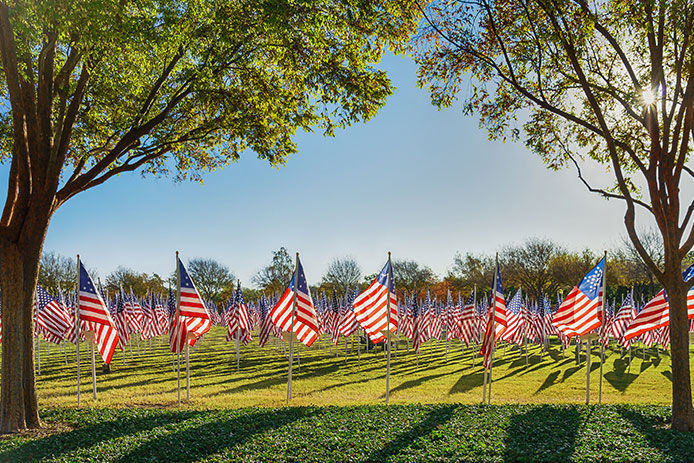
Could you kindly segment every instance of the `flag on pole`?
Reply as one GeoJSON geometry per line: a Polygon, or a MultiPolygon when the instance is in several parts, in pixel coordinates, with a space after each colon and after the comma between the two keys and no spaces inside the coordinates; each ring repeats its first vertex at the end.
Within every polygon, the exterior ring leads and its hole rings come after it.
{"type": "Polygon", "coordinates": [[[318,337],[319,330],[316,312],[305,277],[302,265],[297,257],[298,265],[288,286],[270,313],[271,320],[281,331],[292,332],[292,318],[294,295],[296,291],[297,301],[296,310],[294,314],[294,322],[293,331],[296,335],[297,339],[309,348],[318,337]]]}
{"type": "Polygon", "coordinates": [[[78,307],[80,320],[86,322],[88,329],[95,332],[94,340],[98,347],[99,353],[106,364],[109,364],[119,340],[116,327],[101,296],[97,291],[82,262],[80,262],[79,287],[78,307]]]}
{"type": "Polygon", "coordinates": [[[602,309],[603,305],[602,283],[604,274],[605,258],[600,261],[584,278],[579,285],[574,287],[566,297],[552,317],[552,325],[566,337],[581,336],[588,333],[601,326],[602,309]]]}
{"type": "Polygon", "coordinates": [[[506,307],[499,267],[497,263],[496,270],[496,287],[492,289],[492,303],[490,305],[488,318],[481,349],[480,354],[484,359],[484,367],[489,369],[491,365],[493,348],[496,342],[503,334],[507,327],[507,318],[506,307]]]}
{"type": "Polygon", "coordinates": [[[394,289],[394,284],[390,262],[387,262],[377,277],[366,290],[356,297],[353,303],[354,313],[357,320],[370,338],[372,342],[376,343],[386,340],[383,331],[397,332],[398,325],[397,302],[397,298],[394,289]],[[388,325],[388,313],[386,307],[388,304],[388,294],[390,293],[390,325],[388,325]],[[388,279],[390,279],[390,292],[387,285],[388,279]]]}
{"type": "Polygon", "coordinates": [[[37,323],[42,329],[44,337],[47,341],[59,344],[64,338],[71,325],[71,317],[66,308],[55,299],[39,285],[36,286],[36,299],[35,303],[36,311],[36,319],[37,323]]]}
{"type": "Polygon", "coordinates": [[[185,346],[186,341],[191,347],[203,335],[208,332],[211,326],[211,321],[209,313],[192,280],[188,274],[182,262],[179,257],[178,262],[178,266],[180,285],[179,289],[180,301],[178,318],[174,315],[174,320],[170,335],[171,348],[172,352],[180,353],[185,346]]]}

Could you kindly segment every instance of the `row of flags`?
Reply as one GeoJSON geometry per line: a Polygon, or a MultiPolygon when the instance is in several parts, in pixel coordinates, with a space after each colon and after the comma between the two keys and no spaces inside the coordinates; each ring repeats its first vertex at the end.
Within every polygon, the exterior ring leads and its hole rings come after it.
{"type": "MultiPolygon", "coordinates": [[[[36,328],[48,342],[58,343],[62,340],[77,342],[87,332],[94,332],[94,341],[105,363],[109,363],[116,348],[124,348],[131,334],[138,333],[145,339],[168,333],[172,352],[181,352],[186,345],[192,346],[215,324],[227,326],[227,340],[238,340],[246,344],[252,341],[252,331],[259,326],[259,343],[263,347],[271,335],[278,337],[291,330],[300,342],[310,347],[320,335],[328,332],[336,345],[340,336],[349,337],[361,327],[373,343],[383,342],[387,332],[399,333],[412,341],[416,352],[425,341],[441,338],[444,328],[447,340],[458,339],[466,345],[481,343],[481,352],[486,366],[490,364],[494,344],[499,341],[515,343],[542,342],[550,335],[556,335],[567,345],[571,338],[598,331],[602,342],[615,339],[626,348],[636,338],[648,343],[669,344],[668,296],[662,290],[638,312],[631,293],[617,310],[604,310],[603,284],[605,260],[601,260],[552,312],[548,299],[532,304],[525,302],[519,289],[506,305],[500,270],[496,269],[492,294],[477,301],[474,292],[464,304],[461,297],[455,302],[449,294],[445,303],[432,301],[428,292],[422,304],[415,295],[398,302],[391,266],[388,262],[365,291],[346,295],[339,301],[334,293],[331,302],[324,296],[314,305],[300,260],[286,290],[276,301],[262,297],[257,305],[250,308],[244,302],[240,284],[227,308],[220,313],[202,299],[182,262],[177,258],[180,301],[178,316],[175,293],[170,290],[167,300],[152,294],[139,301],[120,290],[107,305],[103,292],[94,285],[84,266],[80,263],[78,299],[69,302],[60,291],[55,298],[39,286],[36,293],[36,328]]],[[[694,321],[694,289],[688,296],[689,319],[694,321]]],[[[694,275],[694,268],[690,267],[683,275],[687,281],[694,275]]]]}

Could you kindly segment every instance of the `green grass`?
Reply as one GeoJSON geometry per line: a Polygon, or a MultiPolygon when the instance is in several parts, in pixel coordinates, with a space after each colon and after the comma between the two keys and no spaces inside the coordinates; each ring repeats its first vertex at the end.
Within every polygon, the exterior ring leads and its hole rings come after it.
{"type": "MultiPolygon", "coordinates": [[[[255,342],[241,349],[241,368],[237,371],[233,343],[224,342],[225,330],[215,327],[191,353],[191,401],[185,401],[185,375],[182,379],[184,402],[177,408],[177,384],[167,343],[156,340],[133,350],[115,356],[110,374],[97,367],[98,399],[92,399],[89,353],[83,351],[82,408],[76,408],[75,348],[68,349],[68,366],[61,348],[41,346],[41,374],[36,378],[46,430],[16,435],[0,440],[0,462],[133,462],[374,461],[383,462],[440,461],[675,462],[693,461],[694,436],[668,431],[671,378],[669,353],[635,348],[631,367],[617,349],[606,350],[602,406],[584,406],[586,363],[576,364],[573,347],[564,354],[555,343],[541,359],[538,347],[531,348],[528,363],[516,348],[500,346],[494,366],[492,402],[501,405],[481,406],[482,371],[478,357],[473,364],[471,348],[463,352],[459,343],[451,343],[446,357],[446,341],[428,342],[418,358],[401,340],[392,361],[391,406],[384,406],[385,360],[382,351],[357,354],[350,344],[330,347],[327,336],[311,349],[300,347],[301,366],[294,369],[294,406],[285,408],[287,363],[279,343],[260,349],[255,342]]],[[[591,400],[596,403],[599,377],[598,349],[594,350],[591,372],[591,400]]]]}
{"type": "Polygon", "coordinates": [[[0,461],[7,462],[264,462],[330,462],[335,461],[390,462],[438,461],[523,462],[692,462],[694,435],[666,430],[668,408],[661,406],[611,405],[603,406],[555,405],[464,405],[440,404],[383,406],[254,408],[211,410],[105,409],[49,409],[42,412],[48,424],[59,422],[74,429],[38,439],[21,436],[0,440],[0,461]]]}
{"type": "MultiPolygon", "coordinates": [[[[224,342],[225,331],[216,326],[191,353],[191,400],[183,406],[194,409],[240,407],[276,407],[284,405],[286,397],[287,361],[279,344],[259,348],[256,340],[241,349],[240,371],[236,371],[234,344],[224,342]]],[[[300,368],[294,368],[293,405],[353,405],[383,403],[385,389],[385,360],[382,351],[366,353],[362,350],[360,361],[349,343],[345,361],[345,343],[334,349],[325,335],[321,347],[317,341],[311,349],[300,346],[300,368]]],[[[479,403],[482,395],[482,373],[479,356],[472,367],[471,348],[463,354],[459,343],[451,342],[446,361],[446,341],[431,341],[423,346],[419,358],[401,342],[392,360],[391,381],[391,402],[397,404],[424,403],[479,403]]],[[[573,346],[563,358],[559,345],[553,344],[541,360],[538,347],[530,348],[529,365],[516,349],[499,347],[493,369],[492,403],[583,403],[585,399],[586,362],[576,365],[573,346]]],[[[82,405],[102,407],[167,407],[177,404],[177,384],[166,342],[154,340],[145,353],[142,341],[139,356],[135,345],[132,361],[129,349],[125,354],[125,366],[120,351],[114,356],[111,373],[103,374],[97,352],[97,401],[91,398],[91,372],[88,352],[82,351],[82,405]]],[[[604,364],[603,403],[670,404],[671,376],[669,353],[647,348],[644,355],[641,347],[634,349],[632,364],[628,368],[628,357],[620,358],[619,348],[607,350],[604,364]]],[[[45,343],[41,342],[41,375],[37,376],[39,402],[42,407],[76,407],[76,373],[74,349],[68,350],[69,365],[65,366],[62,348],[52,347],[49,355],[45,343]]],[[[599,349],[593,349],[591,374],[591,402],[598,402],[599,349]]],[[[181,382],[185,390],[185,370],[181,382]]]]}

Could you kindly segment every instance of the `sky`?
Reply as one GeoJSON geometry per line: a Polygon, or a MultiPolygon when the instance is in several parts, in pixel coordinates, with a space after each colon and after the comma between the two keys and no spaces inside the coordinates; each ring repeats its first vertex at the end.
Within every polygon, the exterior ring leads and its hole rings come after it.
{"type": "MultiPolygon", "coordinates": [[[[619,243],[624,231],[622,202],[604,200],[586,191],[573,170],[551,171],[521,143],[489,141],[485,130],[479,128],[477,118],[463,116],[460,104],[440,112],[431,105],[426,90],[416,88],[416,66],[408,58],[389,56],[382,63],[397,89],[374,120],[339,131],[332,139],[318,134],[302,134],[297,137],[299,152],[283,167],[276,170],[250,152],[225,169],[206,175],[204,184],[142,177],[138,174],[125,174],[71,199],[53,216],[43,250],[73,256],[78,252],[87,267],[96,269],[103,277],[120,265],[142,272],[169,275],[174,269],[174,251],[179,250],[184,261],[195,257],[214,258],[228,266],[245,286],[252,286],[251,277],[271,260],[272,252],[282,246],[300,255],[309,283],[318,283],[333,257],[351,256],[358,261],[364,275],[379,272],[390,250],[395,258],[414,259],[443,277],[451,266],[455,252],[493,253],[502,246],[536,236],[556,240],[571,249],[591,248],[596,254],[619,243]]],[[[589,166],[586,175],[606,179],[604,169],[589,166]]],[[[2,167],[0,182],[6,189],[8,165],[2,167]]]]}

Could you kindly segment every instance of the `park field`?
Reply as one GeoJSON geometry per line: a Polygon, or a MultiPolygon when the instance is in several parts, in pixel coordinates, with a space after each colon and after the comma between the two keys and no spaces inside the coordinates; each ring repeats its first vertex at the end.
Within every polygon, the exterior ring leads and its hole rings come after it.
{"type": "MultiPolygon", "coordinates": [[[[224,342],[225,331],[217,326],[191,351],[191,400],[185,401],[185,375],[182,379],[183,404],[177,407],[177,381],[166,342],[156,339],[115,355],[110,374],[97,367],[98,398],[92,399],[89,353],[83,351],[81,408],[76,407],[75,348],[67,350],[68,366],[62,349],[41,344],[41,374],[36,377],[45,428],[0,438],[0,462],[118,462],[400,462],[439,461],[497,462],[694,462],[694,435],[669,431],[670,370],[668,353],[635,347],[631,363],[616,349],[607,349],[604,367],[603,406],[585,405],[586,362],[576,363],[573,347],[563,354],[555,343],[543,357],[537,347],[531,348],[527,359],[515,348],[499,347],[493,372],[492,405],[481,405],[482,375],[479,357],[473,361],[471,348],[463,352],[459,344],[442,341],[426,343],[419,357],[401,341],[392,362],[391,405],[384,405],[385,361],[382,350],[358,353],[352,344],[329,345],[327,336],[311,348],[299,348],[300,366],[294,370],[294,397],[289,408],[285,406],[287,364],[282,345],[272,341],[262,350],[255,341],[242,349],[238,372],[233,343],[224,342]]],[[[597,402],[599,366],[597,353],[592,356],[591,401],[597,402]]]]}
{"type": "MultiPolygon", "coordinates": [[[[190,353],[190,401],[185,401],[185,363],[182,364],[183,407],[193,409],[283,406],[286,400],[287,363],[282,344],[271,341],[263,348],[258,347],[256,339],[240,350],[240,363],[237,371],[234,343],[224,342],[225,330],[215,326],[190,353]]],[[[310,406],[378,404],[384,402],[386,363],[381,347],[366,354],[364,345],[359,355],[351,339],[334,348],[326,334],[310,348],[299,346],[299,367],[295,361],[292,405],[310,406]]],[[[462,349],[459,342],[451,342],[446,356],[446,341],[430,341],[421,347],[419,358],[402,340],[393,354],[391,365],[391,404],[431,403],[457,403],[472,404],[481,402],[483,376],[480,358],[472,359],[472,349],[462,349]]],[[[97,352],[97,400],[92,399],[90,356],[82,344],[82,405],[98,407],[168,407],[177,405],[177,379],[167,341],[154,339],[114,355],[111,372],[103,374],[102,365],[97,352]]],[[[542,357],[537,346],[531,346],[527,360],[517,347],[499,346],[493,368],[492,403],[579,404],[585,402],[586,366],[584,354],[577,365],[573,346],[562,355],[559,345],[553,343],[542,357]]],[[[652,348],[634,348],[630,367],[627,354],[621,357],[619,347],[606,350],[603,370],[602,403],[669,404],[671,391],[671,376],[669,353],[652,348]]],[[[72,407],[77,405],[76,370],[74,345],[67,351],[68,365],[62,347],[52,346],[49,354],[46,343],[41,342],[41,374],[36,377],[40,407],[72,407]]],[[[599,349],[593,348],[591,367],[591,402],[598,402],[599,378],[599,349]]]]}

